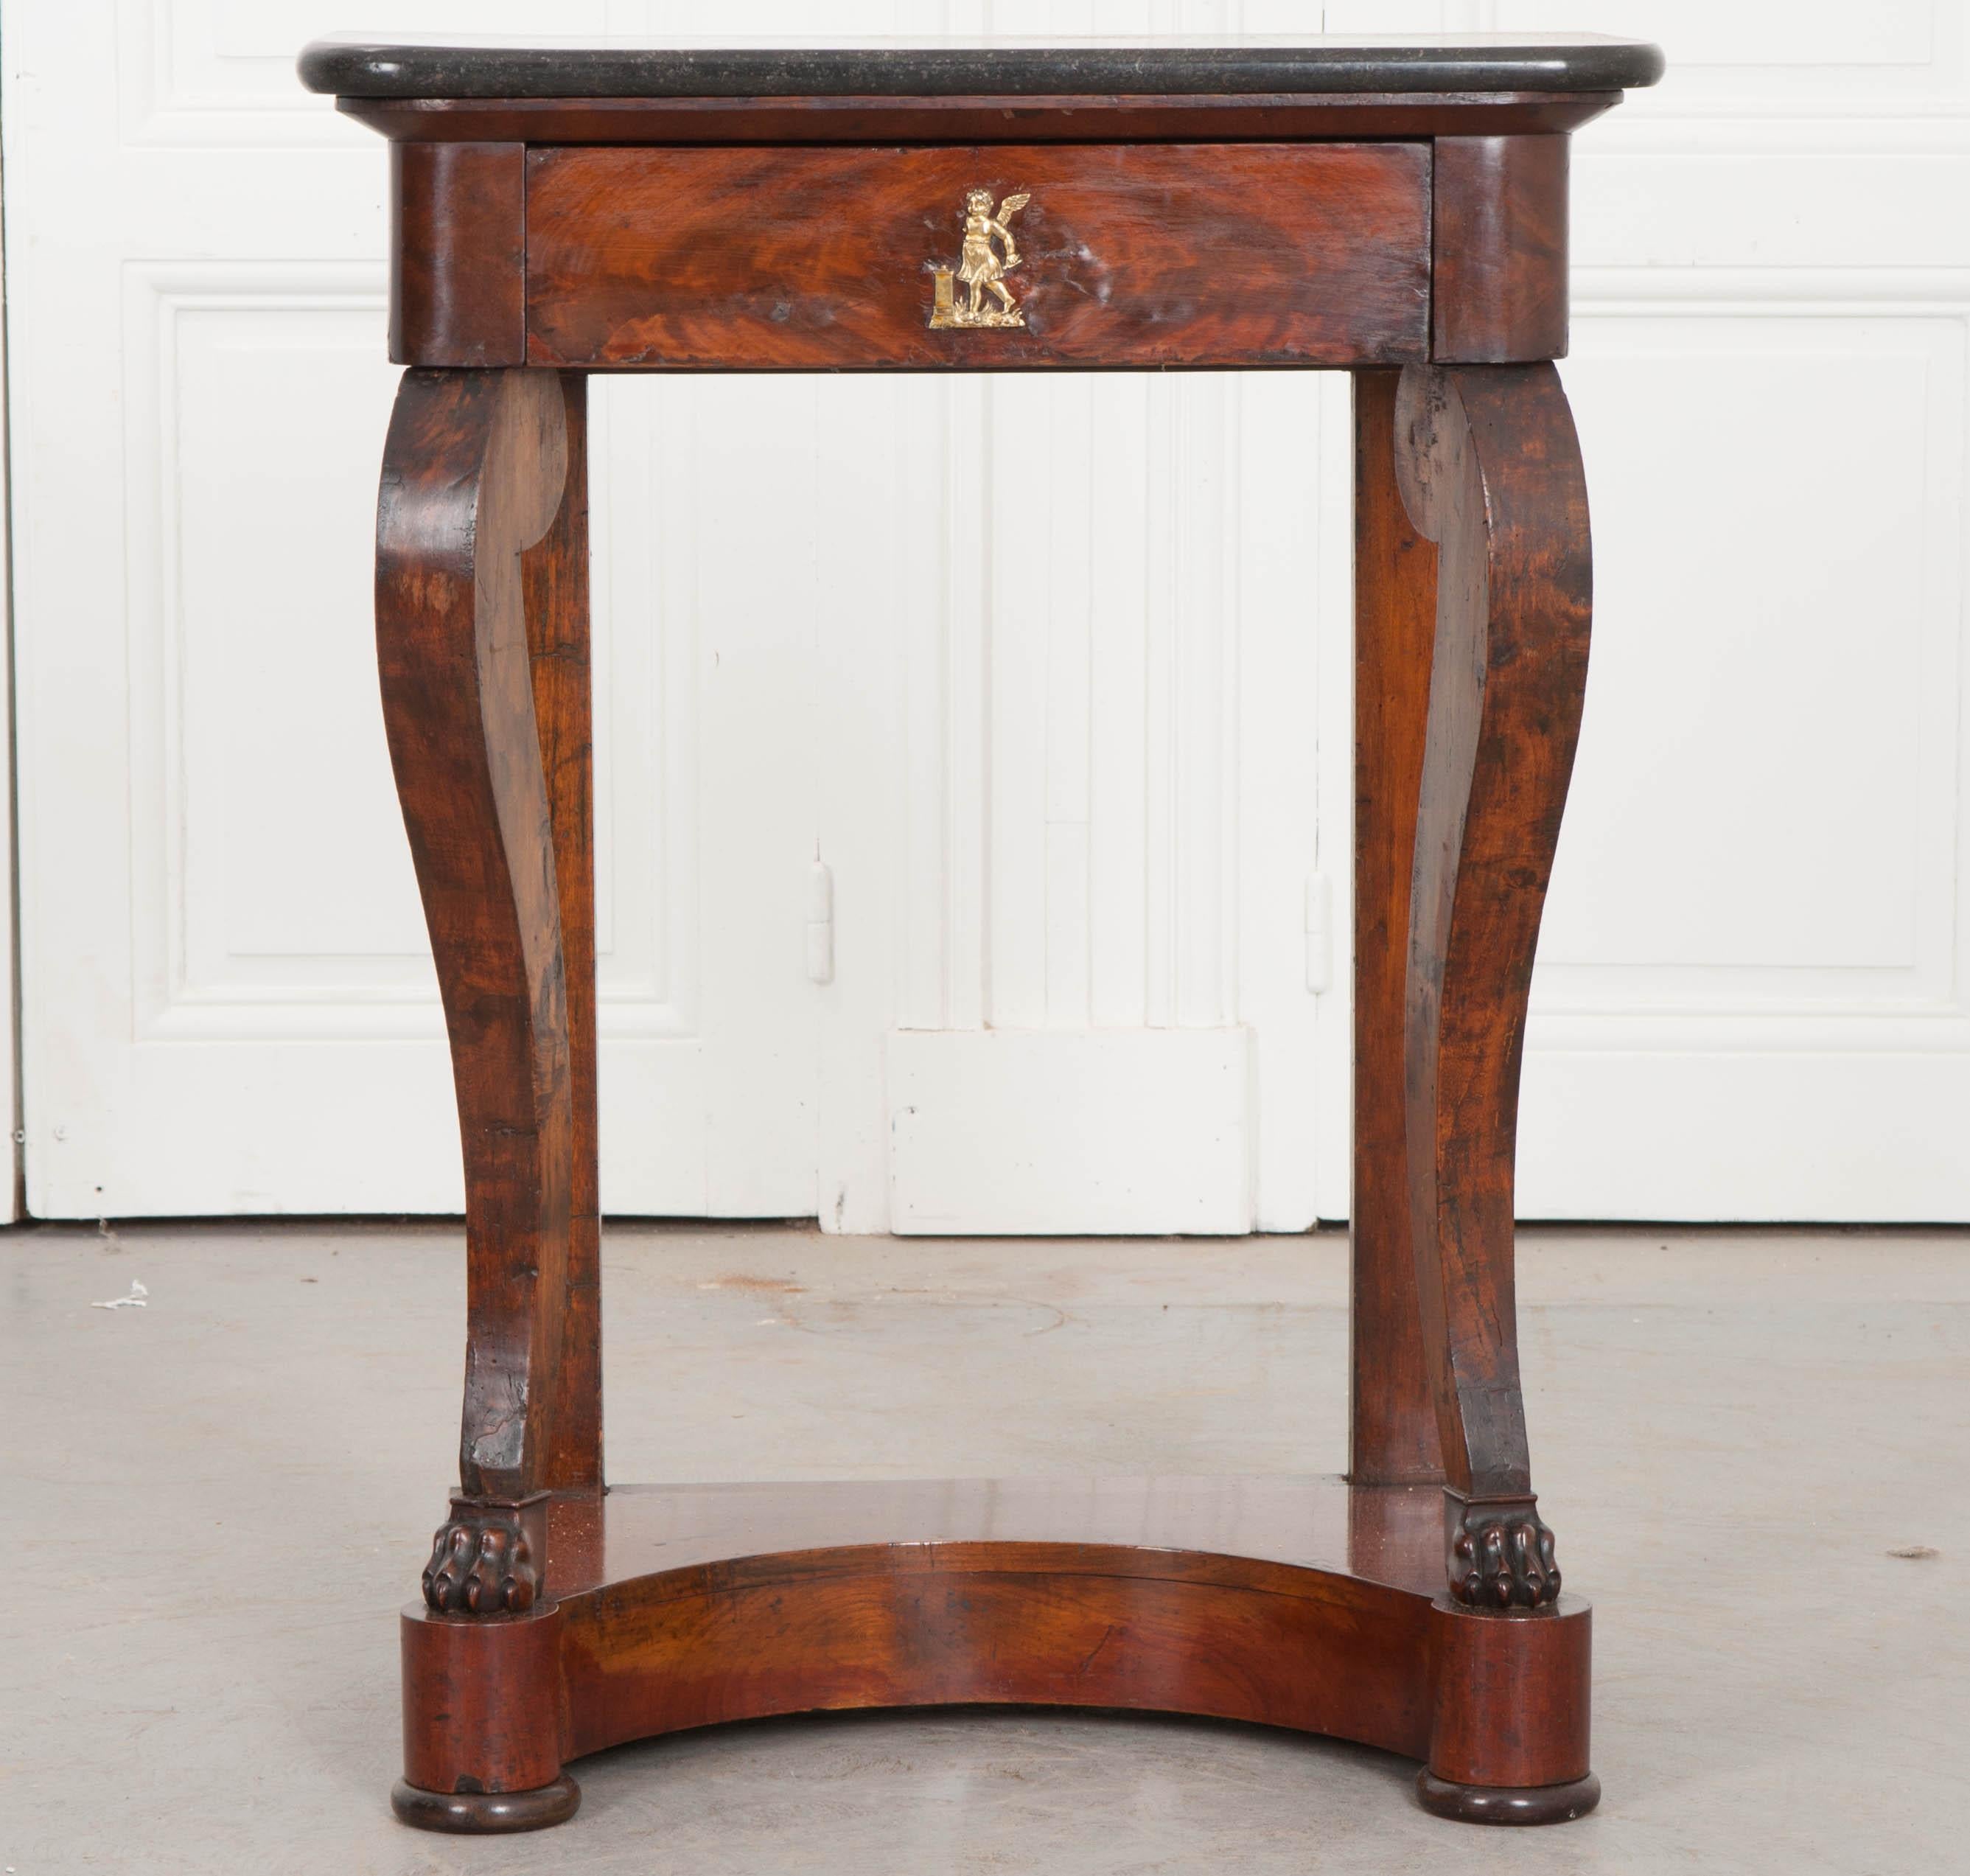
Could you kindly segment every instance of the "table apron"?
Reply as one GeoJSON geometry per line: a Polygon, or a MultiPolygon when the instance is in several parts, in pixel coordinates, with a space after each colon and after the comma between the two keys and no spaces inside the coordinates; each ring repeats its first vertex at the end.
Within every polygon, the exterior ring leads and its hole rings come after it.
{"type": "Polygon", "coordinates": [[[1247,366],[1401,362],[1424,356],[1428,339],[1429,151],[1425,145],[1393,144],[539,150],[526,158],[528,363],[723,369],[1247,366]]]}
{"type": "Polygon", "coordinates": [[[1380,141],[986,145],[531,147],[518,142],[395,143],[392,356],[408,365],[636,370],[819,370],[1358,367],[1416,363],[1525,363],[1564,356],[1566,328],[1568,137],[1545,133],[1380,141]]]}

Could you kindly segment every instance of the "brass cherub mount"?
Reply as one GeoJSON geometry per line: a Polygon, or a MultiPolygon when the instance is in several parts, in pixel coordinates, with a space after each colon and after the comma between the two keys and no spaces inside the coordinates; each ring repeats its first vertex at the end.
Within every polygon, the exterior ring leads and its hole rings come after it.
{"type": "Polygon", "coordinates": [[[963,232],[957,268],[934,265],[935,294],[929,325],[934,330],[1023,327],[1026,323],[1023,310],[1003,277],[1022,264],[1009,221],[1030,200],[1029,192],[1007,195],[994,210],[990,191],[979,187],[967,192],[962,219],[963,232]],[[966,290],[966,300],[961,304],[955,289],[961,285],[966,290]],[[985,298],[988,292],[999,304],[988,307],[985,298]],[[1003,258],[995,242],[1003,245],[1003,258]]]}

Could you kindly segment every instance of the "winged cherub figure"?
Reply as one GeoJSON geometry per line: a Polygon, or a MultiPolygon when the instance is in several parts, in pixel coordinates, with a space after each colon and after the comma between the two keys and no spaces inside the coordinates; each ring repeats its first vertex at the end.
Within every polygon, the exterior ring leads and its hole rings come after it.
{"type": "Polygon", "coordinates": [[[1017,320],[1017,303],[1001,276],[1022,264],[1009,220],[1029,200],[1029,191],[1007,196],[993,213],[991,193],[975,188],[967,194],[958,281],[967,288],[970,297],[967,318],[971,323],[983,323],[983,298],[988,290],[999,300],[1002,310],[999,317],[1009,322],[1017,320]],[[994,236],[1004,245],[1003,262],[993,245],[994,236]]]}

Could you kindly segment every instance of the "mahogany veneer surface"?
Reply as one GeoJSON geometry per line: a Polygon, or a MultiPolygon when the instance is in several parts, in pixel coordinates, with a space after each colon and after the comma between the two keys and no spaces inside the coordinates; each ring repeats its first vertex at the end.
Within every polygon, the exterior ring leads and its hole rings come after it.
{"type": "Polygon", "coordinates": [[[1114,145],[860,149],[548,150],[528,156],[526,224],[528,360],[534,364],[747,369],[1286,364],[1422,359],[1429,343],[1429,156],[1425,145],[1114,145]],[[934,267],[956,267],[967,191],[1029,200],[1013,222],[1019,263],[1005,275],[1026,324],[1011,330],[933,330],[934,267]]]}
{"type": "Polygon", "coordinates": [[[866,1553],[857,1567],[881,1562],[874,1552],[890,1552],[887,1568],[922,1567],[927,1552],[942,1547],[1050,1545],[1125,1552],[1130,1573],[1170,1574],[1188,1567],[1182,1559],[1201,1551],[1309,1570],[1351,1571],[1427,1597],[1438,1588],[1442,1566],[1442,1496],[1433,1487],[1360,1493],[1334,1477],[1172,1477],[1150,1479],[962,1480],[621,1486],[600,1500],[558,1497],[551,1503],[545,1596],[560,1599],[636,1576],[712,1569],[726,1580],[775,1574],[789,1555],[852,1549],[866,1553]]]}
{"type": "Polygon", "coordinates": [[[1622,93],[1610,91],[1440,93],[1315,93],[1266,94],[1076,93],[1036,96],[990,91],[960,96],[525,97],[340,97],[337,109],[397,141],[521,142],[531,146],[938,142],[963,143],[1340,140],[1566,133],[1614,106],[1622,93]]]}
{"type": "Polygon", "coordinates": [[[453,1792],[463,1761],[489,1793],[544,1789],[564,1761],[629,1740],[701,1725],[806,1711],[957,1703],[1044,1704],[1173,1712],[1243,1720],[1346,1738],[1431,1761],[1437,1774],[1481,1785],[1547,1786],[1587,1776],[1589,1612],[1571,1598],[1528,1623],[1471,1615],[1442,1595],[1442,1494],[1433,1488],[1351,1488],[1336,1478],[1173,1478],[635,1487],[552,1503],[542,1601],[528,1614],[471,1623],[414,1607],[404,1614],[407,1771],[412,1793],[453,1792]]]}
{"type": "Polygon", "coordinates": [[[325,41],[303,55],[304,79],[393,139],[392,355],[408,364],[387,447],[378,525],[378,647],[392,756],[447,1012],[467,1179],[467,1362],[457,1490],[403,1623],[406,1822],[452,1831],[538,1829],[574,1811],[567,1761],[623,1741],[723,1721],[828,1709],[982,1702],[1139,1709],[1231,1718],[1345,1737],[1425,1760],[1422,1803],[1473,1822],[1554,1822],[1589,1809],[1590,1613],[1563,1585],[1533,1487],[1517,1367],[1512,1218],[1518,1072],[1533,954],[1584,695],[1591,564],[1578,440],[1552,363],[1566,348],[1567,134],[1662,70],[1655,48],[1625,40],[1459,39],[711,47],[325,41]],[[1174,1478],[630,1488],[601,1494],[584,374],[587,370],[1157,368],[1343,365],[1357,369],[1358,912],[1352,1487],[1337,1480],[1174,1478]]]}

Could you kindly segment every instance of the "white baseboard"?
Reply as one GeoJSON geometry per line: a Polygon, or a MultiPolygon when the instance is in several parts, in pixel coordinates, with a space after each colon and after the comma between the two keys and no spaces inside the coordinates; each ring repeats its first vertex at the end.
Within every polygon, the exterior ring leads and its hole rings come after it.
{"type": "Polygon", "coordinates": [[[890,1032],[886,1046],[892,1229],[899,1234],[1241,1234],[1253,1227],[1250,1031],[1228,1029],[890,1032]]]}

